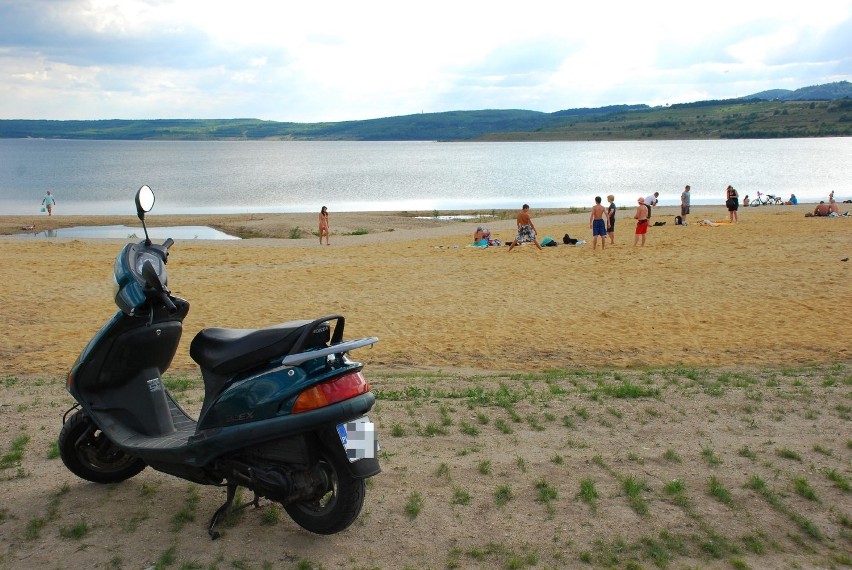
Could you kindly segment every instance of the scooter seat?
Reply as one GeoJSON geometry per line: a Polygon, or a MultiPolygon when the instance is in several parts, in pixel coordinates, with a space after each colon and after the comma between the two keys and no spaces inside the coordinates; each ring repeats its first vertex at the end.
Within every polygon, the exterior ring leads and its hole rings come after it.
{"type": "Polygon", "coordinates": [[[317,321],[299,320],[259,329],[206,328],[197,333],[190,345],[190,357],[203,368],[218,375],[229,374],[263,365],[276,358],[288,355],[302,336],[306,326],[315,325],[315,329],[308,334],[299,350],[325,345],[330,337],[328,324],[316,326],[317,321]]]}

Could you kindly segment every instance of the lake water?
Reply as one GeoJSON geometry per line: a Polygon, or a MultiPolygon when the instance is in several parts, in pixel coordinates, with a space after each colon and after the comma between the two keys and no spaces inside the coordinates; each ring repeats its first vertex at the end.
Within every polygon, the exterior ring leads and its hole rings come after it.
{"type": "Polygon", "coordinates": [[[56,214],[135,214],[132,197],[140,185],[149,184],[157,194],[156,214],[196,213],[311,212],[326,204],[331,211],[426,211],[515,209],[525,202],[536,208],[589,207],[596,195],[615,194],[617,204],[632,206],[637,198],[658,191],[662,205],[678,204],[684,184],[692,185],[692,204],[723,204],[726,185],[733,184],[742,196],[759,192],[787,197],[794,192],[800,201],[811,202],[826,198],[832,189],[841,200],[852,196],[852,138],[758,140],[601,142],[489,143],[386,142],[248,142],[84,141],[28,139],[0,139],[0,214],[37,214],[45,191],[52,188],[57,201],[56,214]]]}

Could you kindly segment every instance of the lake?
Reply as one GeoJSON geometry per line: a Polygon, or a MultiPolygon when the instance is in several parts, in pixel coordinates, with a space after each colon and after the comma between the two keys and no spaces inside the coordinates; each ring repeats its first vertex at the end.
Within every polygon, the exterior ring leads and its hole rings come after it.
{"type": "Polygon", "coordinates": [[[503,143],[242,141],[238,142],[94,141],[19,139],[0,139],[0,214],[38,214],[43,193],[51,188],[57,200],[56,214],[135,214],[132,197],[141,184],[151,185],[157,196],[157,214],[276,212],[311,212],[326,204],[331,211],[432,211],[515,209],[525,202],[536,208],[589,207],[596,195],[615,194],[617,204],[633,206],[637,197],[659,191],[662,205],[678,204],[684,184],[692,185],[692,204],[723,204],[726,185],[732,184],[742,196],[759,192],[787,197],[793,192],[804,203],[825,199],[832,189],[841,200],[852,196],[852,138],[815,139],[503,143]]]}

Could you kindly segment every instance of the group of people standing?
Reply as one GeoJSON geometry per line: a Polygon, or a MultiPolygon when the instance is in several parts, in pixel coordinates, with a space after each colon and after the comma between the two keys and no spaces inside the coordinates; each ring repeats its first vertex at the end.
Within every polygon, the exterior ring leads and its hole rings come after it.
{"type": "MultiPolygon", "coordinates": [[[[611,245],[615,245],[615,225],[617,208],[614,195],[607,195],[608,206],[604,207],[600,196],[595,196],[595,203],[591,210],[589,221],[589,227],[592,231],[593,237],[592,243],[593,250],[597,248],[598,238],[600,238],[602,250],[606,247],[607,236],[611,245]]],[[[652,209],[658,204],[659,192],[655,192],[645,197],[638,198],[638,203],[634,218],[637,222],[634,234],[634,246],[644,246],[652,209]]],[[[516,219],[518,231],[515,240],[510,244],[509,251],[521,243],[533,243],[539,250],[541,248],[536,238],[536,230],[529,214],[529,204],[524,204],[516,219]]],[[[690,212],[690,185],[686,185],[681,195],[681,216],[684,220],[690,212]]]]}

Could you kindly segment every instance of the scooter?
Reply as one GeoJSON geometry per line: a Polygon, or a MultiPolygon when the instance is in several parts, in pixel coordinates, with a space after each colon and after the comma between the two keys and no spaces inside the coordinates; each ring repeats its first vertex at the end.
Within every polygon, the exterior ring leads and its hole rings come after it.
{"type": "Polygon", "coordinates": [[[298,525],[320,535],[343,531],[358,517],[365,499],[365,479],[380,473],[375,426],[366,415],[376,401],[358,363],[348,359],[348,352],[378,342],[376,337],[343,341],[344,316],[335,314],[311,320],[295,320],[260,329],[206,328],[192,339],[188,353],[200,368],[205,394],[197,421],[184,411],[165,386],[163,377],[177,350],[189,302],[170,294],[166,269],[172,238],[159,245],[150,241],[144,215],[154,207],[154,192],[146,184],[135,194],[136,208],[145,233],[145,240],[125,245],[114,262],[115,301],[120,309],[86,345],[67,376],[67,389],[77,402],[65,413],[57,446],[66,468],[83,479],[98,483],[118,483],[139,474],[146,466],[200,484],[227,487],[226,500],[209,521],[208,532],[213,539],[220,537],[214,526],[227,514],[258,503],[260,497],[279,503],[298,525]],[[238,506],[233,505],[238,485],[254,492],[254,501],[238,506]]]}

